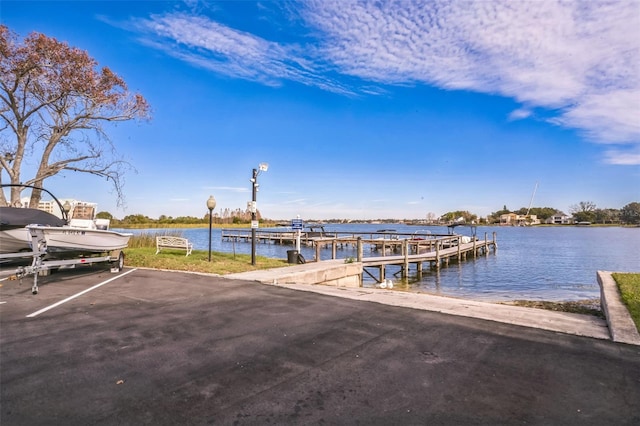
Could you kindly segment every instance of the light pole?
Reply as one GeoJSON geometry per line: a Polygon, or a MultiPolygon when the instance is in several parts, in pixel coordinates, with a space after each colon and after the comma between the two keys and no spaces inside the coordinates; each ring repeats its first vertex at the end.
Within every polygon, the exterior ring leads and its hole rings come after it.
{"type": "Polygon", "coordinates": [[[63,212],[61,212],[64,220],[65,220],[68,225],[70,222],[70,220],[69,215],[72,207],[69,201],[67,199],[63,205],[63,212]]]}
{"type": "Polygon", "coordinates": [[[206,203],[207,207],[209,211],[209,244],[208,261],[211,262],[211,252],[212,230],[212,212],[216,205],[216,201],[214,197],[211,195],[208,199],[206,203]]]}
{"type": "Polygon", "coordinates": [[[258,169],[254,168],[252,172],[252,179],[249,180],[252,182],[252,200],[250,208],[251,214],[251,233],[252,237],[251,258],[251,264],[254,265],[256,264],[256,229],[258,228],[257,211],[257,206],[256,202],[258,187],[257,178],[260,172],[266,172],[268,169],[268,163],[260,163],[258,169]]]}

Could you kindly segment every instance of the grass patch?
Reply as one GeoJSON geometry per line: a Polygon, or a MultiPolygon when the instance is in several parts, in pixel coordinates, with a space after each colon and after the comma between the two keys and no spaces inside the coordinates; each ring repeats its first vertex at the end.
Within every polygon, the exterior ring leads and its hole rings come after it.
{"type": "Polygon", "coordinates": [[[288,266],[287,259],[276,259],[257,256],[255,266],[251,265],[251,256],[242,254],[233,255],[228,253],[212,252],[211,262],[208,261],[208,251],[194,250],[191,255],[185,257],[185,251],[179,250],[163,249],[159,254],[155,255],[155,247],[130,248],[124,249],[126,267],[143,267],[181,271],[212,273],[221,275],[256,270],[288,266]]]}
{"type": "Polygon", "coordinates": [[[130,267],[143,267],[172,270],[220,274],[221,275],[256,270],[287,266],[287,259],[276,259],[257,256],[255,266],[251,264],[251,255],[212,252],[210,263],[208,259],[208,251],[200,250],[194,250],[191,255],[187,256],[185,250],[175,250],[163,248],[161,252],[156,255],[156,244],[155,240],[157,235],[183,237],[180,231],[171,232],[145,233],[132,236],[129,241],[128,247],[124,251],[126,258],[126,265],[130,267]]]}
{"type": "Polygon", "coordinates": [[[638,330],[640,331],[640,273],[613,273],[612,276],[616,282],[620,291],[623,302],[626,306],[638,330]]]}

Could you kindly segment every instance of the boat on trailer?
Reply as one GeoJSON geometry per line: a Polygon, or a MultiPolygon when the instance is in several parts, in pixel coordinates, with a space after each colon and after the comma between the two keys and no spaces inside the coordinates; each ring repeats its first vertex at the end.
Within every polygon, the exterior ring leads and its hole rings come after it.
{"type": "Polygon", "coordinates": [[[22,262],[15,272],[15,276],[20,279],[27,275],[33,275],[32,294],[38,294],[37,276],[42,272],[63,267],[74,267],[78,265],[97,263],[110,263],[112,272],[120,272],[124,265],[124,255],[122,251],[127,245],[132,234],[113,231],[109,230],[109,220],[95,218],[96,205],[92,203],[76,203],[73,207],[67,203],[63,206],[55,196],[43,188],[26,185],[3,184],[2,187],[17,186],[42,190],[51,195],[59,207],[62,218],[52,214],[36,209],[13,206],[0,207],[0,263],[22,262]],[[24,265],[28,260],[31,265],[24,265]]]}
{"type": "Polygon", "coordinates": [[[49,271],[61,268],[74,268],[80,265],[88,265],[98,263],[109,263],[111,272],[114,273],[121,272],[124,266],[124,254],[122,250],[114,250],[107,252],[97,253],[87,256],[60,258],[50,258],[49,252],[43,230],[39,227],[28,227],[32,243],[31,242],[32,251],[28,253],[17,253],[0,255],[0,259],[20,258],[24,259],[26,255],[32,259],[30,264],[17,267],[14,272],[14,277],[22,282],[23,278],[29,275],[33,275],[32,294],[38,294],[39,290],[38,285],[38,276],[49,271]]]}
{"type": "Polygon", "coordinates": [[[49,257],[56,258],[74,256],[85,256],[117,250],[127,247],[130,238],[132,234],[91,228],[82,228],[74,226],[64,226],[60,227],[37,225],[28,225],[26,230],[31,231],[38,230],[42,232],[45,240],[49,257]]]}
{"type": "Polygon", "coordinates": [[[96,218],[96,211],[97,205],[94,203],[78,202],[70,207],[68,225],[56,226],[33,224],[26,227],[29,231],[38,230],[43,234],[49,256],[56,258],[74,256],[90,256],[98,253],[102,253],[125,248],[132,234],[113,231],[109,229],[110,220],[96,218]]]}
{"type": "Polygon", "coordinates": [[[126,248],[132,234],[109,230],[110,220],[96,218],[96,203],[78,202],[61,204],[59,200],[47,190],[27,185],[1,185],[4,186],[18,186],[43,190],[51,196],[59,207],[62,219],[53,214],[32,208],[12,207],[0,207],[0,239],[1,253],[14,253],[31,251],[32,241],[32,235],[31,230],[38,229],[42,234],[47,246],[47,258],[54,258],[80,256],[86,256],[126,248]]]}

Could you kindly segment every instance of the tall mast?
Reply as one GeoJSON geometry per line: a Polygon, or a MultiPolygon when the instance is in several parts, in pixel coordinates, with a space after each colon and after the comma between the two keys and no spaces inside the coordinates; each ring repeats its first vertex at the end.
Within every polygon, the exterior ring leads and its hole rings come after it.
{"type": "Polygon", "coordinates": [[[537,190],[538,184],[538,182],[536,182],[531,198],[526,215],[528,217],[531,209],[535,194],[537,190]]]}

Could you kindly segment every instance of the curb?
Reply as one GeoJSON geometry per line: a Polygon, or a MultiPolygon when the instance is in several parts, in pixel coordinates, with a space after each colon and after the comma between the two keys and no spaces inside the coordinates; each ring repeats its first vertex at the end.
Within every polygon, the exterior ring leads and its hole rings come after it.
{"type": "Polygon", "coordinates": [[[623,302],[617,285],[612,276],[612,272],[606,271],[597,271],[597,279],[601,289],[601,305],[608,325],[612,341],[636,345],[640,345],[640,335],[626,307],[623,302]]]}

